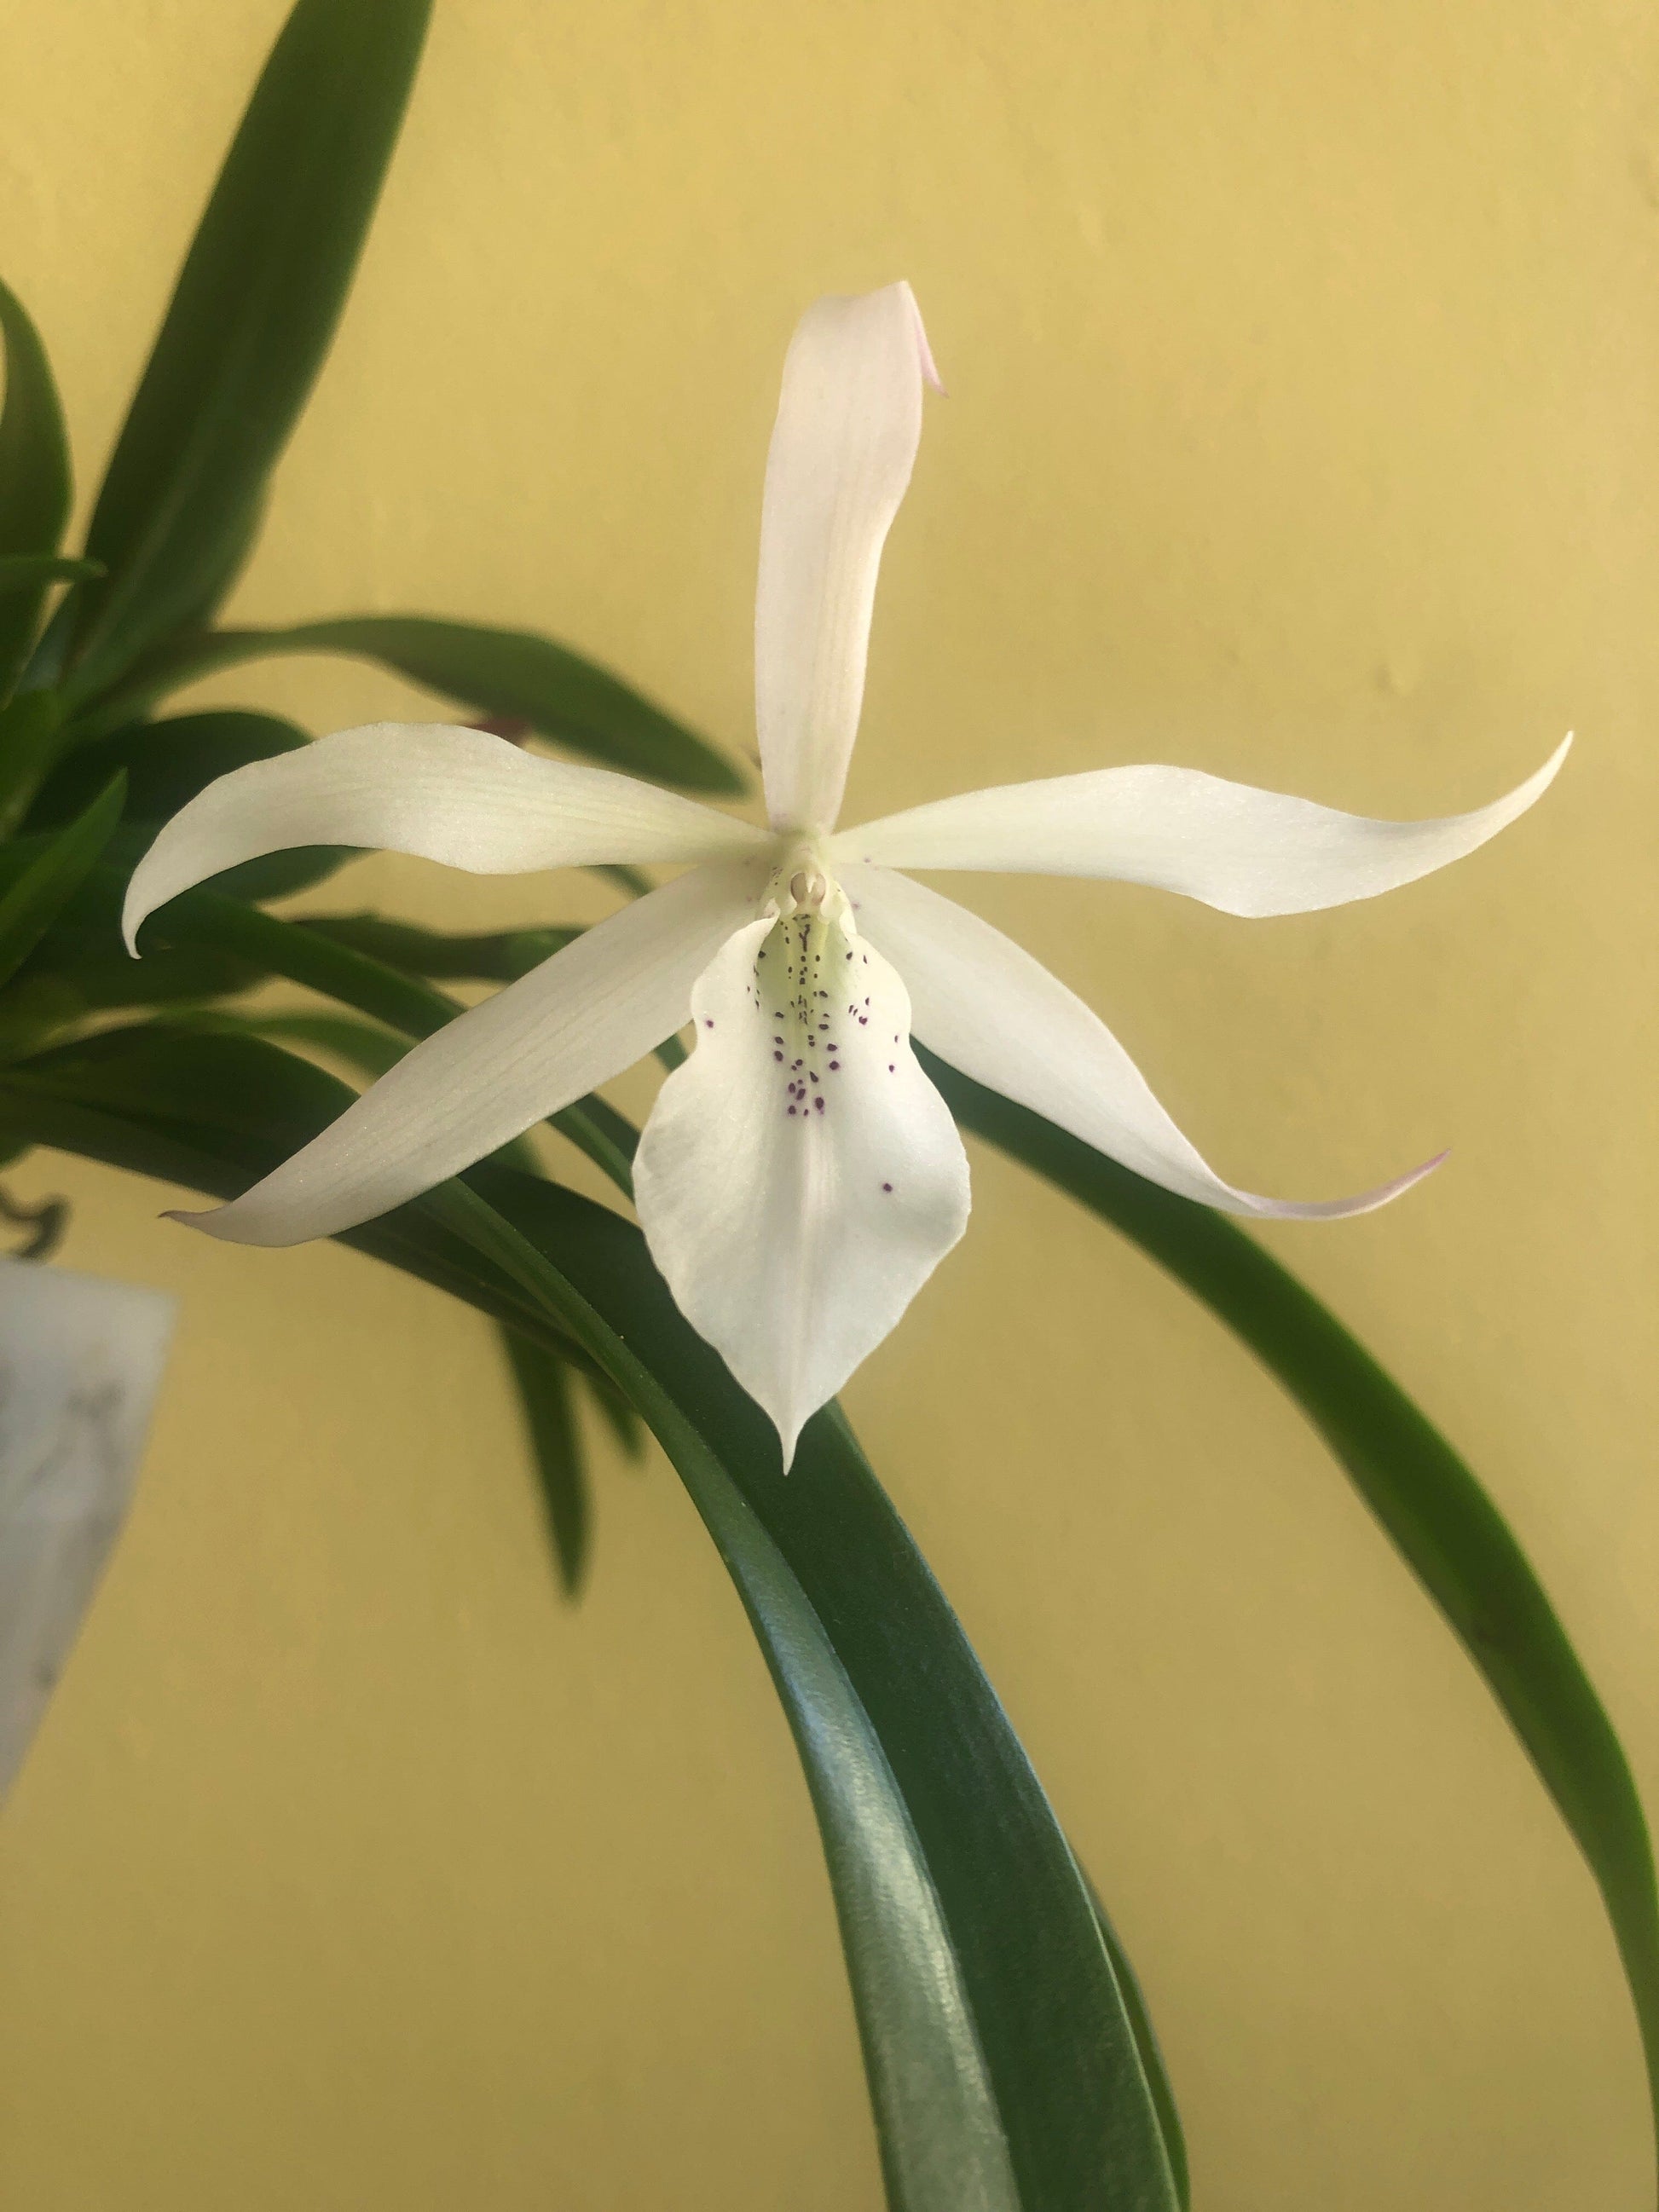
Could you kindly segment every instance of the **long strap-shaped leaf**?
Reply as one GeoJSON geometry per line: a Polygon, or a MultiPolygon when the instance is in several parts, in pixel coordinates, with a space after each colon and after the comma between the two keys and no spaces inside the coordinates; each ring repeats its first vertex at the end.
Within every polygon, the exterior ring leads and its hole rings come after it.
{"type": "MultiPolygon", "coordinates": [[[[21,302],[0,282],[0,337],[3,338],[5,396],[0,416],[0,557],[54,554],[68,515],[71,495],[69,450],[62,411],[44,347],[21,302]]],[[[31,588],[9,591],[0,610],[0,702],[3,702],[32,641],[42,598],[51,577],[38,574],[31,588]]]]}
{"type": "Polygon", "coordinates": [[[31,592],[55,582],[89,580],[101,574],[100,564],[87,560],[49,553],[0,553],[0,599],[19,592],[31,592]]]}
{"type": "Polygon", "coordinates": [[[427,25],[431,0],[297,0],[256,88],[186,258],[173,301],[115,449],[90,525],[86,550],[109,574],[88,592],[75,641],[71,696],[91,697],[198,608],[246,532],[251,510],[303,406],[337,325],[398,133],[427,25]]]}
{"type": "MultiPolygon", "coordinates": [[[[1156,2108],[1087,1890],[1021,1748],[937,1584],[834,1410],[809,1425],[792,1475],[783,1476],[771,1428],[676,1311],[634,1226],[567,1191],[503,1169],[485,1169],[436,1199],[353,1234],[350,1242],[400,1261],[408,1218],[436,1212],[451,1237],[473,1240],[491,1285],[474,1301],[501,1313],[501,1279],[511,1276],[636,1402],[669,1452],[737,1583],[788,1711],[813,1794],[842,1926],[890,2194],[896,2212],[1171,2212],[1176,2199],[1156,2108]]],[[[246,1039],[167,1032],[151,1024],[51,1054],[8,1072],[0,1085],[0,1127],[225,1194],[263,1171],[337,1110],[349,1094],[318,1070],[246,1039]]]]}
{"type": "Polygon", "coordinates": [[[1224,1216],[1158,1188],[1039,1117],[923,1054],[928,1072],[959,1122],[1064,1189],[1131,1238],[1231,1327],[1307,1413],[1492,1690],[1588,1862],[1605,1900],[1638,2014],[1655,2114],[1659,2117],[1659,1906],[1649,1831],[1627,1762],[1613,1726],[1527,1558],[1473,1471],[1357,1340],[1294,1277],[1224,1216]]]}
{"type": "Polygon", "coordinates": [[[744,778],[709,743],[611,671],[539,633],[417,615],[337,617],[282,629],[206,630],[182,636],[143,660],[110,696],[77,720],[74,737],[83,743],[141,715],[155,701],[209,673],[264,658],[289,654],[339,654],[368,659],[501,722],[514,722],[611,767],[697,791],[731,795],[744,789],[744,778]]]}
{"type": "Polygon", "coordinates": [[[64,827],[0,897],[0,988],[9,981],[88,875],[109,842],[121,814],[125,778],[119,771],[82,816],[64,827]]]}

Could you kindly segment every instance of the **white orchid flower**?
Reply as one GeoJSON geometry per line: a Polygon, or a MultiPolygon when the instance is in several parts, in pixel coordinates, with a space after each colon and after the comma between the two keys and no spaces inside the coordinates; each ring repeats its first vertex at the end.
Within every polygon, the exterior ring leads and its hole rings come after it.
{"type": "Polygon", "coordinates": [[[1302,1205],[1251,1195],[1220,1180],[1176,1127],[1114,1036],[1074,994],[1005,935],[899,870],[1008,870],[1116,878],[1165,888],[1246,917],[1316,909],[1389,890],[1474,850],[1533,805],[1558,772],[1566,745],[1511,794],[1470,814],[1410,823],[1370,820],[1176,767],[1125,766],[974,792],[842,831],[835,827],[859,720],[878,565],[920,442],[924,381],[938,385],[914,295],[902,283],[859,298],[824,298],[806,312],[789,349],[765,481],[756,619],[757,718],[769,827],[765,830],[620,775],[526,755],[496,737],[449,725],[374,724],[234,771],[206,788],[165,828],[132,877],[124,921],[130,949],[143,917],[179,892],[236,862],[317,842],[391,848],[485,873],[618,862],[692,865],[414,1048],[321,1134],[232,1204],[185,1218],[217,1237],[277,1246],[342,1231],[417,1195],[618,1073],[692,1019],[696,1049],[665,1082],[640,1142],[634,1185],[643,1232],[681,1310],[777,1425],[787,1466],[801,1426],[889,1333],[968,1220],[969,1171],[951,1114],[911,1052],[913,1033],[947,1061],[1170,1190],[1243,1216],[1332,1218],[1374,1208],[1412,1185],[1430,1164],[1353,1199],[1302,1205]]]}

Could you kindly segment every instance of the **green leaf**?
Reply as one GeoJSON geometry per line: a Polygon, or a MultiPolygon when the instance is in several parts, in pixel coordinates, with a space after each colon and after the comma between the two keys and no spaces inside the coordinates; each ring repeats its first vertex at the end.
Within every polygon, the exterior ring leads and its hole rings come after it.
{"type": "MultiPolygon", "coordinates": [[[[228,1198],[273,1162],[271,1127],[287,1128],[287,1146],[301,1145],[341,1103],[342,1086],[325,1073],[284,1054],[288,1095],[261,1104],[251,1127],[234,1126],[222,1117],[206,1148],[191,1037],[155,1023],[100,1032],[13,1065],[11,1087],[0,1084],[0,1152],[37,1144],[97,1159],[162,1181],[228,1198]],[[296,1084],[313,1086],[296,1117],[293,1094],[296,1084]]],[[[499,1270],[485,1266],[463,1241],[411,1209],[337,1240],[383,1260],[547,1343],[586,1376],[593,1371],[586,1353],[499,1270]]]]}
{"type": "MultiPolygon", "coordinates": [[[[268,980],[270,969],[208,945],[154,951],[140,962],[125,953],[118,923],[127,872],[109,861],[127,830],[122,826],[115,830],[105,854],[41,939],[9,994],[14,998],[26,980],[63,986],[68,995],[64,1018],[88,1011],[228,997],[245,992],[268,980]]],[[[0,843],[0,896],[3,895],[52,844],[53,833],[43,831],[0,843]]]]}
{"type": "Polygon", "coordinates": [[[1080,1867],[1099,1931],[1109,1955],[1158,2121],[1180,2212],[1190,2212],[1190,2179],[1184,2136],[1172,2088],[1152,2018],[1136,1973],[1116,1935],[1091,1878],[1080,1867]]]}
{"type": "MultiPolygon", "coordinates": [[[[269,975],[278,975],[333,998],[411,1036],[428,1036],[463,1011],[458,1001],[363,953],[299,924],[286,922],[212,890],[192,890],[169,902],[145,922],[139,942],[145,958],[150,947],[180,947],[231,955],[269,975]]],[[[118,897],[125,887],[118,878],[109,887],[118,897]]]]}
{"type": "MultiPolygon", "coordinates": [[[[262,902],[287,897],[324,883],[349,860],[361,856],[359,848],[331,846],[295,847],[246,861],[205,879],[220,895],[262,902]]],[[[162,825],[152,823],[142,824],[146,847],[162,825]]]]}
{"type": "MultiPolygon", "coordinates": [[[[33,797],[49,773],[61,726],[61,702],[54,693],[42,690],[20,692],[0,709],[0,849],[27,816],[33,797]]],[[[81,811],[92,793],[83,793],[81,803],[63,818],[81,811]]]]}
{"type": "Polygon", "coordinates": [[[21,592],[40,589],[55,581],[76,581],[97,577],[104,572],[97,562],[47,553],[18,553],[0,555],[0,599],[21,592]]]}
{"type": "MultiPolygon", "coordinates": [[[[9,288],[0,282],[0,334],[4,343],[5,398],[0,414],[0,556],[35,556],[56,552],[69,514],[71,488],[67,434],[53,380],[42,343],[23,307],[9,288]]],[[[0,608],[0,700],[5,699],[30,650],[49,578],[40,577],[32,590],[10,586],[0,608]]]]}
{"type": "Polygon", "coordinates": [[[447,934],[367,914],[304,917],[302,927],[407,975],[434,980],[509,981],[516,981],[582,933],[579,928],[552,927],[493,933],[447,934]]]}
{"type": "Polygon", "coordinates": [[[363,616],[319,621],[283,629],[218,630],[185,639],[149,659],[80,727],[92,732],[138,713],[157,698],[208,673],[261,658],[293,653],[339,653],[368,659],[507,726],[513,735],[536,732],[592,760],[661,782],[711,793],[736,794],[745,787],[743,777],[708,743],[604,667],[538,634],[416,616],[363,616]]]}
{"type": "MultiPolygon", "coordinates": [[[[277,1043],[291,1042],[317,1049],[373,1082],[385,1074],[412,1048],[409,1040],[374,1024],[331,1012],[260,1011],[239,1012],[210,1008],[174,1018],[192,1031],[257,1037],[277,1043]]],[[[491,1157],[536,1175],[541,1171],[527,1135],[520,1135],[499,1147],[491,1157]]]]}
{"type": "Polygon", "coordinates": [[[1164,1191],[1031,1113],[918,1051],[958,1122],[1064,1189],[1132,1239],[1231,1327],[1305,1412],[1488,1684],[1581,1849],[1600,1887],[1632,1991],[1644,2047],[1651,2101],[1659,2119],[1659,1903],[1647,1822],[1620,1741],[1536,1576],[1497,1509],[1466,1462],[1348,1332],[1296,1279],[1223,1214],[1164,1191]]]}
{"type": "Polygon", "coordinates": [[[376,1025],[333,1012],[295,1012],[259,1009],[246,1012],[210,1009],[176,1018],[193,1033],[255,1037],[309,1047],[342,1062],[373,1081],[386,1073],[410,1049],[408,1040],[376,1025]]]}
{"type": "MultiPolygon", "coordinates": [[[[120,768],[129,777],[128,821],[122,845],[137,860],[168,818],[217,777],[252,762],[297,749],[311,742],[306,731],[281,717],[238,710],[212,711],[125,726],[104,739],[79,745],[59,761],[36,798],[27,817],[30,829],[55,824],[79,811],[88,794],[120,768]]],[[[354,847],[293,847],[240,864],[211,878],[215,890],[253,902],[284,896],[321,882],[357,853],[354,847]]]]}
{"type": "Polygon", "coordinates": [[[647,895],[654,888],[651,879],[640,869],[629,864],[610,863],[597,863],[592,865],[592,872],[627,893],[630,897],[638,898],[647,895]]]}
{"type": "MultiPolygon", "coordinates": [[[[234,955],[336,999],[413,1037],[426,1036],[464,1011],[454,1000],[326,933],[270,916],[218,892],[196,889],[170,902],[146,927],[144,941],[234,955]]],[[[596,1094],[550,1116],[550,1121],[625,1191],[631,1194],[631,1158],[636,1133],[596,1094]]]]}
{"type": "Polygon", "coordinates": [[[94,945],[90,933],[59,925],[46,933],[13,988],[27,982],[62,987],[59,1022],[73,1020],[89,1013],[202,1003],[233,998],[256,987],[264,978],[233,958],[191,951],[162,951],[135,963],[119,946],[109,951],[104,933],[94,945]]]}
{"type": "Polygon", "coordinates": [[[268,486],[263,486],[242,512],[231,518],[216,548],[204,551],[199,591],[175,625],[179,633],[193,635],[208,628],[240,580],[254,551],[263,524],[269,497],[268,486]]]}
{"type": "Polygon", "coordinates": [[[568,1367],[560,1357],[508,1327],[500,1331],[516,1388],[542,1497],[550,1535],[563,1591],[571,1600],[578,1595],[585,1576],[590,1548],[591,1521],[589,1491],[574,1416],[568,1367]]]}
{"type": "Polygon", "coordinates": [[[15,1058],[39,1051],[79,1022],[86,1011],[77,994],[55,977],[38,978],[27,967],[0,995],[0,1059],[15,1058]]]}
{"type": "Polygon", "coordinates": [[[404,113],[426,27],[431,0],[298,0],[263,71],[186,258],[171,305],[122,430],[92,517],[86,550],[109,574],[87,591],[74,645],[74,697],[91,699],[196,612],[222,584],[266,481],[307,400],[345,301],[404,113]]]}
{"type": "Polygon", "coordinates": [[[58,833],[0,899],[0,987],[9,981],[98,860],[120,818],[125,781],[118,773],[82,817],[58,833]]]}
{"type": "Polygon", "coordinates": [[[52,826],[82,809],[88,796],[118,769],[126,770],[129,781],[129,812],[132,820],[161,825],[219,776],[247,764],[302,747],[311,741],[305,730],[284,718],[258,712],[210,711],[126,725],[99,741],[80,744],[58,763],[30,811],[30,828],[52,826]]]}
{"type": "MultiPolygon", "coordinates": [[[[1177,2199],[1133,2030],[1084,1883],[1017,1739],[938,1586],[833,1407],[807,1425],[792,1474],[782,1474],[775,1431],[674,1307],[634,1226],[568,1191],[494,1167],[344,1239],[439,1279],[502,1318],[502,1280],[518,1283],[534,1334],[561,1328],[640,1407],[683,1478],[736,1583],[787,1711],[812,1793],[842,1928],[891,2206],[904,2212],[1169,2212],[1177,2199]],[[409,1246],[411,1218],[448,1244],[409,1246]],[[472,1246],[471,1276],[452,1258],[463,1239],[472,1246]]],[[[0,1128],[228,1195],[274,1164],[340,1104],[319,1073],[234,1038],[169,1039],[149,1029],[106,1035],[0,1076],[0,1128]]]]}

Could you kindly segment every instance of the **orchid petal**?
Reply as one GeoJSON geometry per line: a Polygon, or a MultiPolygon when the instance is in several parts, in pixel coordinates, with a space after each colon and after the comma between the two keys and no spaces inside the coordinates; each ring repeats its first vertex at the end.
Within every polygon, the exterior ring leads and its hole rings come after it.
{"type": "Polygon", "coordinates": [[[380,723],[335,733],[296,750],[243,766],[214,781],[166,824],[132,875],[123,924],[130,951],[144,916],[177,894],[240,861],[299,845],[344,844],[395,850],[479,873],[510,873],[605,862],[705,861],[734,859],[765,845],[764,832],[672,793],[616,773],[532,755],[487,732],[452,725],[380,723]]]}
{"type": "Polygon", "coordinates": [[[902,282],[863,296],[821,299],[802,317],[788,351],[765,481],[756,614],[757,725],[770,820],[780,830],[826,830],[837,814],[860,713],[872,611],[883,545],[910,478],[921,427],[922,380],[937,381],[914,295],[902,282]]]}
{"type": "Polygon", "coordinates": [[[692,993],[696,1050],[665,1083],[635,1157],[635,1205],[652,1252],[681,1309],[776,1424],[788,1466],[801,1425],[891,1329],[939,1261],[963,1233],[970,1205],[966,1158],[950,1114],[909,1048],[909,1002],[902,982],[878,952],[832,921],[799,914],[782,922],[756,921],[731,937],[692,993]]]}
{"type": "Polygon", "coordinates": [[[1237,1189],[1217,1176],[1172,1121],[1117,1040],[1080,1000],[1034,958],[981,918],[902,875],[871,866],[843,866],[841,879],[857,911],[860,927],[903,973],[911,994],[916,1036],[962,1073],[1036,1112],[1161,1187],[1225,1212],[1256,1218],[1334,1218],[1370,1211],[1402,1193],[1430,1171],[1444,1155],[1358,1197],[1328,1202],[1278,1201],[1237,1189]]]}
{"type": "Polygon", "coordinates": [[[752,863],[729,863],[696,869],[610,916],[507,988],[465,1012],[416,1047],[324,1132],[240,1198],[217,1210],[173,1216],[219,1237],[251,1244],[284,1245],[334,1234],[381,1214],[457,1173],[641,1058],[686,1020],[692,981],[756,903],[765,874],[752,863]]]}
{"type": "Polygon", "coordinates": [[[1191,770],[1159,765],[1127,766],[971,792],[841,832],[827,847],[830,858],[913,869],[1012,871],[1115,878],[1176,891],[1231,914],[1253,917],[1318,909],[1373,896],[1417,879],[1472,852],[1531,807],[1553,781],[1572,741],[1569,736],[1538,772],[1501,799],[1466,814],[1413,822],[1370,819],[1191,770]]]}

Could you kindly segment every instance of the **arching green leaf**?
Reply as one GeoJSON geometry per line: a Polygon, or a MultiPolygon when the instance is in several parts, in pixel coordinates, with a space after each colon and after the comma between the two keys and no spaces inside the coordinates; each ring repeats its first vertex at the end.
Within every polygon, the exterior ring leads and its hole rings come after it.
{"type": "Polygon", "coordinates": [[[1037,1116],[922,1053],[927,1069],[959,1122],[1073,1195],[1133,1240],[1228,1325],[1306,1413],[1491,1689],[1581,1849],[1601,1890],[1635,2004],[1656,2115],[1659,2117],[1659,1905],[1649,1830],[1626,1759],[1613,1728],[1528,1561],[1472,1469],[1343,1326],[1291,1274],[1224,1215],[1160,1189],[1037,1116]]]}
{"type": "MultiPolygon", "coordinates": [[[[70,508],[71,484],[68,443],[62,410],[43,344],[21,302],[5,283],[0,282],[0,337],[3,337],[5,395],[0,415],[0,557],[38,556],[55,554],[70,508]]],[[[31,648],[49,576],[40,575],[29,588],[9,587],[0,603],[0,702],[5,699],[31,648]]]]}
{"type": "Polygon", "coordinates": [[[659,781],[711,793],[734,794],[746,787],[742,775],[704,739],[609,670],[538,633],[417,616],[378,615],[334,618],[278,629],[216,630],[184,637],[146,661],[79,726],[90,733],[140,713],[154,701],[204,675],[262,658],[295,653],[343,654],[371,660],[456,702],[470,718],[489,717],[514,734],[538,733],[592,761],[659,781]]]}
{"type": "Polygon", "coordinates": [[[222,585],[245,541],[264,483],[301,412],[337,325],[397,137],[426,29],[431,0],[297,0],[261,76],[202,219],[97,499],[85,549],[108,573],[87,592],[73,640],[70,686],[77,702],[97,696],[143,653],[199,614],[222,585]]]}
{"type": "Polygon", "coordinates": [[[0,988],[10,981],[92,870],[119,821],[124,797],[124,779],[118,773],[82,816],[53,836],[0,898],[0,988]]]}

